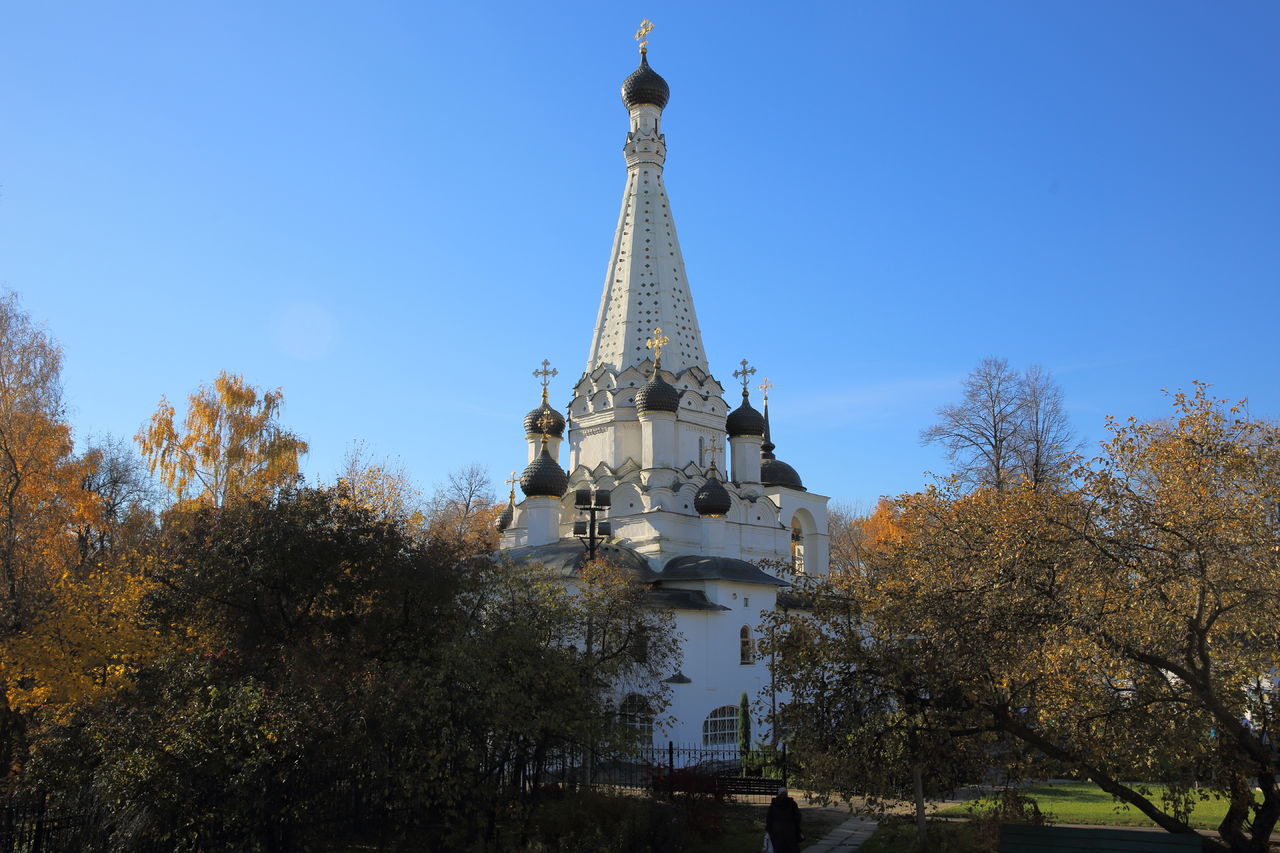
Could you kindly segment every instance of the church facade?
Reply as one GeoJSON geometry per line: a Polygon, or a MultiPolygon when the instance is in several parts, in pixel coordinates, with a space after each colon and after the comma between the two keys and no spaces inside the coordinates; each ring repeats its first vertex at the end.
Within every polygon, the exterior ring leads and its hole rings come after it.
{"type": "MultiPolygon", "coordinates": [[[[682,666],[666,680],[671,687],[670,726],[654,731],[654,740],[719,746],[735,744],[737,708],[742,692],[766,708],[774,701],[767,662],[755,653],[763,614],[777,607],[788,585],[779,566],[812,575],[827,571],[827,498],[808,490],[795,470],[775,456],[768,414],[768,380],[759,385],[762,412],[750,400],[756,369],[744,359],[728,369],[732,393],[713,374],[703,342],[663,176],[667,145],[661,122],[671,92],[665,80],[651,69],[642,43],[640,66],[621,85],[630,124],[623,147],[626,175],[621,208],[586,364],[563,415],[548,403],[547,384],[554,372],[543,362],[543,400],[524,420],[528,464],[518,482],[525,498],[517,504],[514,493],[499,522],[502,551],[516,561],[544,564],[571,577],[591,548],[634,569],[654,606],[672,609],[683,644],[682,666]],[[595,544],[593,519],[608,531],[603,544],[595,544]]],[[[763,339],[743,340],[745,350],[763,339]]]]}

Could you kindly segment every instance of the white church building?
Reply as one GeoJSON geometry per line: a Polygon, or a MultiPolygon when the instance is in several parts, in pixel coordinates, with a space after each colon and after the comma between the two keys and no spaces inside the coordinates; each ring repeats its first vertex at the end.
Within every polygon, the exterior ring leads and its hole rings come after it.
{"type": "MultiPolygon", "coordinates": [[[[730,376],[732,407],[707,358],[663,177],[667,146],[661,122],[670,95],[667,82],[649,67],[642,42],[640,65],[621,85],[630,123],[623,150],[627,170],[622,204],[585,367],[563,415],[548,403],[547,382],[554,373],[543,362],[543,402],[524,418],[528,464],[518,482],[525,500],[512,499],[499,522],[502,552],[521,563],[541,563],[570,576],[587,559],[587,547],[579,536],[588,517],[578,505],[607,489],[609,506],[596,512],[610,533],[598,552],[634,569],[655,606],[671,608],[684,643],[681,669],[665,680],[671,685],[670,727],[654,731],[654,740],[715,746],[735,744],[738,699],[743,692],[767,708],[771,699],[768,663],[755,653],[762,613],[775,609],[788,583],[770,568],[788,564],[804,574],[826,573],[828,560],[827,498],[808,490],[795,470],[775,456],[768,416],[767,379],[762,385],[761,412],[750,403],[754,369],[747,361],[718,363],[730,376]]],[[[757,336],[742,341],[744,351],[764,339],[757,336]]]]}

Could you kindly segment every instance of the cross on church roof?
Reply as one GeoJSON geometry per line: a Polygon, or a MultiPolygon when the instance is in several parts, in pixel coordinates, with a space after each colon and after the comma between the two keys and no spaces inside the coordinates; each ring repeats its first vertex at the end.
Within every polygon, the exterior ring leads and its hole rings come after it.
{"type": "Polygon", "coordinates": [[[549,428],[555,423],[548,412],[544,411],[537,420],[536,424],[542,435],[542,446],[545,451],[547,445],[549,428]]]}
{"type": "Polygon", "coordinates": [[[510,500],[514,503],[514,486],[518,483],[519,478],[516,472],[512,471],[509,477],[505,481],[510,488],[510,500]]]}
{"type": "Polygon", "coordinates": [[[545,358],[542,362],[542,369],[533,371],[532,374],[536,377],[541,377],[541,384],[545,389],[548,385],[551,377],[558,375],[558,370],[554,368],[550,368],[550,361],[545,358]]]}
{"type": "Polygon", "coordinates": [[[661,351],[668,344],[670,339],[667,336],[663,335],[660,327],[655,327],[652,333],[652,337],[646,340],[645,347],[653,351],[655,358],[655,373],[660,363],[661,351]]]}
{"type": "Polygon", "coordinates": [[[763,382],[757,387],[762,391],[763,399],[767,404],[768,395],[768,391],[774,387],[767,377],[763,377],[763,382]]]}
{"type": "Polygon", "coordinates": [[[640,27],[636,32],[634,37],[639,43],[639,51],[642,55],[647,53],[647,38],[653,27],[652,22],[647,19],[642,19],[640,27]]]}
{"type": "Polygon", "coordinates": [[[749,377],[757,372],[757,368],[748,366],[748,361],[744,358],[740,363],[742,367],[740,370],[735,370],[732,375],[736,378],[740,378],[743,388],[744,394],[748,391],[749,377]]]}
{"type": "Polygon", "coordinates": [[[723,447],[717,442],[715,442],[705,448],[706,455],[710,456],[710,465],[711,469],[716,469],[719,455],[723,452],[723,447]]]}

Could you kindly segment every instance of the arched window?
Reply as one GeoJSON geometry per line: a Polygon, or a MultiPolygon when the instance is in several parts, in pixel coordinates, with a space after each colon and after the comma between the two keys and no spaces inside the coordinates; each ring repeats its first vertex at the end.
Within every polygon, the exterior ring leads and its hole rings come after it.
{"type": "Polygon", "coordinates": [[[630,693],[623,700],[619,708],[618,718],[621,725],[639,732],[642,743],[652,743],[654,724],[653,717],[647,700],[638,694],[630,693]]]}
{"type": "Polygon", "coordinates": [[[740,664],[747,665],[755,662],[752,634],[750,627],[743,625],[740,631],[740,664]]]}
{"type": "Polygon", "coordinates": [[[738,732],[738,707],[733,705],[727,705],[716,708],[705,719],[703,723],[703,746],[731,746],[736,745],[738,732]]]}
{"type": "Polygon", "coordinates": [[[792,524],[791,537],[791,551],[794,568],[797,574],[804,574],[805,570],[804,565],[804,535],[799,520],[795,519],[792,524]]]}

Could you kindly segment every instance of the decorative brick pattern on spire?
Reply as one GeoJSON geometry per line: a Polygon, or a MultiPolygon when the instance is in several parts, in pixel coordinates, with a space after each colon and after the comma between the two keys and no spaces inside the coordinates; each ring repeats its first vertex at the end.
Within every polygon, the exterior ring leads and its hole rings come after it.
{"type": "Polygon", "coordinates": [[[632,125],[623,150],[629,171],[594,335],[586,367],[588,373],[601,366],[620,371],[643,362],[649,356],[644,343],[651,330],[660,326],[671,339],[662,359],[663,368],[677,376],[693,365],[709,372],[693,301],[687,281],[682,254],[664,185],[665,138],[660,131],[662,107],[649,103],[634,103],[629,110],[632,125]]]}

